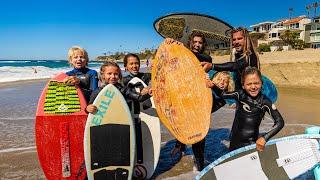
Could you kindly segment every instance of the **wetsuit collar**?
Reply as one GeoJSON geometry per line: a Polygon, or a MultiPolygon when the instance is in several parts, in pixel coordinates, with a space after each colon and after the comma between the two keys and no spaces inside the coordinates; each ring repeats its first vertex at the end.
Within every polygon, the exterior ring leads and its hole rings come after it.
{"type": "Polygon", "coordinates": [[[73,71],[76,72],[86,73],[88,69],[87,67],[84,67],[79,69],[75,68],[74,67],[73,71]]]}

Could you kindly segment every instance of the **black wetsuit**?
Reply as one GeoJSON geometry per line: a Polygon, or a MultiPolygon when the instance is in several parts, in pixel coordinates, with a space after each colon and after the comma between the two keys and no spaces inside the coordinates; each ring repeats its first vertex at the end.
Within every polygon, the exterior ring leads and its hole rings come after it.
{"type": "Polygon", "coordinates": [[[216,86],[215,85],[212,89],[213,100],[213,104],[212,108],[211,113],[215,112],[225,105],[226,103],[226,102],[221,96],[221,95],[223,91],[216,86]]]}
{"type": "Polygon", "coordinates": [[[79,86],[83,93],[87,102],[89,101],[91,93],[97,89],[98,87],[98,75],[96,71],[85,67],[85,68],[78,69],[74,68],[74,69],[65,73],[69,76],[75,76],[80,79],[80,83],[79,86]]]}
{"type": "Polygon", "coordinates": [[[125,86],[127,85],[132,78],[137,77],[139,78],[148,85],[151,80],[151,74],[149,73],[144,73],[140,72],[136,75],[135,75],[131,73],[127,72],[124,76],[123,78],[123,82],[125,86]]]}
{"type": "Polygon", "coordinates": [[[222,93],[222,97],[226,99],[235,99],[237,103],[237,107],[234,120],[232,127],[230,138],[230,145],[229,150],[231,151],[244,146],[255,143],[258,138],[259,134],[259,127],[262,120],[264,118],[265,112],[268,112],[272,117],[274,121],[274,125],[273,128],[262,136],[267,141],[276,134],[282,129],[284,125],[284,121],[280,113],[268,98],[264,95],[260,93],[254,98],[249,95],[242,89],[229,93],[222,93]]]}
{"type": "MultiPolygon", "coordinates": [[[[140,103],[142,102],[143,109],[146,109],[151,107],[152,105],[150,99],[146,99],[145,101],[138,101],[133,99],[129,100],[128,98],[128,104],[132,112],[134,117],[136,137],[137,157],[137,162],[141,164],[143,163],[143,149],[142,140],[143,142],[142,136],[141,125],[141,121],[138,117],[140,113],[141,109],[140,108],[140,103]]],[[[129,84],[130,80],[137,76],[139,78],[148,85],[151,79],[151,74],[149,73],[142,73],[140,72],[136,75],[129,73],[128,73],[123,77],[123,81],[124,85],[131,89],[138,88],[140,89],[140,91],[144,88],[143,84],[139,83],[133,84],[129,84]]]]}
{"type": "Polygon", "coordinates": [[[241,81],[241,75],[244,69],[249,66],[259,68],[259,63],[255,54],[251,54],[248,59],[247,61],[245,57],[242,57],[238,54],[236,54],[236,58],[235,62],[228,62],[220,64],[213,64],[213,68],[212,69],[216,71],[227,71],[236,72],[235,81],[235,90],[240,89],[242,88],[241,81]]]}

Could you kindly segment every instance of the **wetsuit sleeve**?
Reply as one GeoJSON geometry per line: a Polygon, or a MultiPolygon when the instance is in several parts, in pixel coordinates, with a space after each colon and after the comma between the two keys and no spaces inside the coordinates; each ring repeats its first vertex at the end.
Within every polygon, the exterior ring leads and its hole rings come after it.
{"type": "Polygon", "coordinates": [[[244,69],[243,68],[248,66],[248,64],[245,58],[241,58],[243,59],[236,60],[235,62],[230,62],[219,64],[213,64],[213,65],[212,69],[216,71],[236,71],[240,69],[244,69]]]}
{"type": "Polygon", "coordinates": [[[97,72],[95,71],[93,71],[91,76],[90,79],[90,90],[95,91],[98,87],[98,81],[99,81],[97,72]]]}
{"type": "Polygon", "coordinates": [[[212,63],[212,57],[208,55],[199,53],[194,53],[197,58],[200,62],[207,62],[212,63]]]}
{"type": "Polygon", "coordinates": [[[273,128],[265,134],[263,136],[267,142],[271,137],[272,137],[278,133],[284,126],[284,121],[280,113],[276,108],[276,107],[269,99],[265,99],[264,104],[265,111],[266,111],[271,115],[274,122],[273,128]]]}
{"type": "Polygon", "coordinates": [[[120,91],[121,91],[121,92],[125,97],[126,98],[130,100],[141,102],[145,101],[146,100],[151,97],[149,94],[142,95],[138,93],[132,88],[126,87],[122,87],[120,91]]]}

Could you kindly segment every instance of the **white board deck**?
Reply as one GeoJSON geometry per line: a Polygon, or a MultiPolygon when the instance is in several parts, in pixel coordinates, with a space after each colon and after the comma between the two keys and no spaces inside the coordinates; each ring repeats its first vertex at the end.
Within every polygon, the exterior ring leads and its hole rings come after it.
{"type": "MultiPolygon", "coordinates": [[[[310,135],[306,134],[301,134],[303,135],[298,135],[285,137],[271,140],[267,143],[264,151],[258,152],[261,166],[262,170],[269,179],[286,179],[300,177],[306,178],[313,175],[312,170],[320,161],[320,153],[319,148],[320,134],[314,134],[310,135]]],[[[252,153],[256,152],[256,145],[255,144],[240,148],[229,153],[219,158],[206,167],[196,176],[195,180],[217,179],[216,172],[213,170],[225,163],[229,163],[240,160],[243,165],[238,167],[233,166],[233,172],[237,174],[242,171],[241,168],[249,168],[250,166],[243,162],[240,158],[252,153]]],[[[255,165],[255,169],[259,167],[259,165],[255,165]]]]}
{"type": "MultiPolygon", "coordinates": [[[[133,170],[134,163],[135,145],[135,132],[133,123],[130,111],[124,98],[120,92],[115,86],[109,84],[103,88],[96,98],[93,104],[97,106],[98,110],[95,114],[89,114],[86,125],[84,139],[84,145],[85,159],[88,178],[89,180],[94,178],[95,173],[105,171],[115,171],[118,169],[124,169],[128,172],[122,172],[127,174],[129,179],[131,179],[133,170]],[[109,165],[105,167],[100,167],[100,163],[93,163],[92,158],[93,156],[91,146],[100,147],[90,141],[97,137],[92,137],[91,134],[93,134],[92,129],[102,128],[103,127],[111,130],[120,135],[116,134],[115,133],[114,137],[107,136],[110,141],[101,144],[101,148],[106,152],[101,152],[100,148],[94,150],[99,152],[102,154],[107,154],[111,152],[116,152],[113,157],[111,153],[111,161],[113,158],[117,159],[122,158],[123,155],[118,152],[128,152],[131,159],[126,159],[127,165],[120,165],[118,164],[122,162],[115,163],[118,165],[112,165],[108,162],[100,162],[109,165]],[[110,142],[122,135],[121,132],[117,132],[119,129],[112,129],[112,127],[122,127],[122,126],[130,130],[122,136],[130,137],[120,142],[110,142]],[[109,147],[110,144],[117,144],[121,147],[109,147]],[[124,146],[128,149],[116,149],[124,146]],[[100,168],[91,169],[96,166],[100,168]]],[[[109,132],[100,133],[103,135],[107,134],[109,132]]]]}
{"type": "MultiPolygon", "coordinates": [[[[159,118],[153,115],[147,114],[147,112],[144,113],[141,106],[141,112],[139,115],[139,117],[141,121],[142,139],[143,151],[143,164],[142,164],[146,169],[147,173],[146,174],[146,178],[150,178],[153,174],[157,166],[160,154],[161,144],[161,139],[160,122],[159,118]]],[[[144,87],[148,86],[140,79],[136,77],[135,77],[128,83],[133,84],[135,84],[139,82],[143,84],[144,87]]],[[[151,99],[152,106],[153,110],[155,108],[154,103],[152,97],[151,99]]],[[[135,89],[138,93],[141,89],[135,89]]]]}

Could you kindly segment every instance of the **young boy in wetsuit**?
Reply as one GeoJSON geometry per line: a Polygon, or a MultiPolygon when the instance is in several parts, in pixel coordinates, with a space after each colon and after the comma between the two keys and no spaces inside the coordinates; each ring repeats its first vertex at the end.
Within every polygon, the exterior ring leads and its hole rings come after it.
{"type": "Polygon", "coordinates": [[[66,73],[69,77],[65,78],[64,81],[66,84],[73,85],[79,85],[79,86],[83,93],[87,102],[89,101],[90,95],[92,92],[98,88],[98,75],[96,71],[88,68],[86,67],[89,61],[88,54],[86,50],[78,46],[73,46],[75,47],[70,48],[68,52],[68,59],[69,63],[73,66],[73,70],[66,72],[66,73]]]}
{"type": "Polygon", "coordinates": [[[233,92],[227,93],[222,93],[222,97],[226,99],[235,99],[237,104],[235,116],[234,121],[232,127],[230,138],[230,145],[229,149],[230,151],[255,143],[258,151],[263,151],[264,148],[267,141],[281,130],[284,126],[284,121],[281,115],[274,104],[272,104],[271,100],[267,97],[261,93],[262,79],[260,71],[255,67],[250,67],[250,66],[244,69],[241,80],[242,88],[233,92]],[[269,131],[263,135],[259,137],[259,127],[262,120],[264,118],[265,112],[268,112],[271,116],[274,122],[273,128],[269,131]]]}

